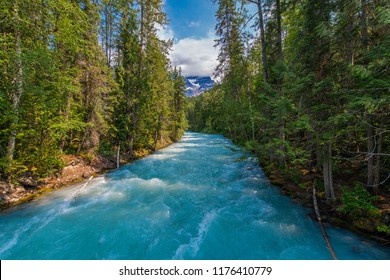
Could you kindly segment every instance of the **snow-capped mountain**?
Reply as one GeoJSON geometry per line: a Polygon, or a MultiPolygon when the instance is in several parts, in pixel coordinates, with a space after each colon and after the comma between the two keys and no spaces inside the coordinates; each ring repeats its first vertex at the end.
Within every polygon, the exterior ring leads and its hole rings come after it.
{"type": "Polygon", "coordinates": [[[186,95],[190,97],[199,95],[204,92],[211,89],[215,85],[215,81],[210,77],[209,76],[205,77],[195,76],[189,76],[185,78],[186,86],[186,95]]]}

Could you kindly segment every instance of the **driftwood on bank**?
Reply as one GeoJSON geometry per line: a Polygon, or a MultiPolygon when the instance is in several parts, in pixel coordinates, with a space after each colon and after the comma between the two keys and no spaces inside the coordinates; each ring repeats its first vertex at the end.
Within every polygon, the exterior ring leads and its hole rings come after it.
{"type": "Polygon", "coordinates": [[[323,225],[320,213],[316,196],[316,192],[315,183],[317,182],[314,182],[313,187],[313,202],[314,208],[318,223],[319,223],[323,237],[330,253],[333,259],[336,260],[337,260],[337,258],[329,239],[324,226],[323,225]]]}
{"type": "Polygon", "coordinates": [[[120,142],[118,145],[116,159],[116,168],[119,169],[120,165],[120,142]]]}

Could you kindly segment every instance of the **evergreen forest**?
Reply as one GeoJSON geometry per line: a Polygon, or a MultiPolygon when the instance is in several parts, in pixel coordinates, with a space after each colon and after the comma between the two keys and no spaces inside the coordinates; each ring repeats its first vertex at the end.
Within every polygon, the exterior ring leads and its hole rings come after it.
{"type": "Polygon", "coordinates": [[[218,5],[216,33],[218,37],[216,44],[219,48],[218,66],[215,73],[222,82],[211,91],[190,100],[188,115],[191,130],[213,133],[222,133],[259,157],[261,166],[265,169],[273,182],[282,186],[295,185],[291,192],[308,194],[313,184],[318,188],[320,196],[330,210],[347,220],[351,219],[353,226],[389,234],[390,230],[383,216],[390,192],[390,39],[390,11],[388,1],[376,0],[244,0],[213,0],[218,5]]]}
{"type": "Polygon", "coordinates": [[[90,160],[98,156],[114,157],[118,154],[125,159],[129,160],[178,140],[186,129],[184,83],[180,70],[171,65],[167,55],[173,42],[161,40],[157,32],[168,23],[161,0],[136,1],[108,0],[95,1],[89,0],[17,0],[13,1],[1,0],[0,6],[0,173],[3,179],[15,178],[22,174],[38,177],[44,177],[57,172],[63,168],[63,155],[77,155],[90,160]]]}

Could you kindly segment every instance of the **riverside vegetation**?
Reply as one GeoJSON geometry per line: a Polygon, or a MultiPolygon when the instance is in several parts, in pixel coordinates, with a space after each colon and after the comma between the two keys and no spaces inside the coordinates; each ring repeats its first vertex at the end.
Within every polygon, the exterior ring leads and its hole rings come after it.
{"type": "Polygon", "coordinates": [[[186,128],[184,82],[179,70],[171,66],[168,56],[171,42],[162,40],[157,36],[158,28],[163,28],[167,23],[161,0],[145,1],[98,1],[82,0],[78,1],[56,0],[44,1],[36,0],[0,1],[0,149],[1,203],[8,205],[9,194],[19,192],[23,195],[31,190],[35,190],[51,180],[48,176],[59,176],[64,166],[92,166],[81,173],[87,178],[90,173],[111,167],[120,158],[126,161],[139,157],[179,139],[186,128]]]}
{"type": "Polygon", "coordinates": [[[386,244],[390,234],[390,76],[389,69],[390,45],[389,20],[390,11],[387,1],[375,0],[350,1],[340,0],[299,0],[295,1],[271,0],[264,1],[256,0],[239,1],[231,0],[214,0],[218,4],[216,32],[218,36],[219,64],[216,72],[222,82],[209,92],[190,100],[188,115],[191,130],[212,133],[222,133],[237,143],[258,155],[261,165],[275,184],[282,185],[285,191],[311,205],[311,189],[315,181],[325,218],[383,238],[386,244]],[[248,12],[249,5],[258,12],[253,15],[248,12]]]}
{"type": "MultiPolygon", "coordinates": [[[[302,207],[280,192],[279,188],[272,185],[259,167],[255,156],[244,152],[224,136],[190,132],[186,132],[181,140],[158,152],[82,184],[78,184],[52,192],[28,204],[3,211],[0,216],[1,232],[0,259],[103,260],[234,260],[298,260],[328,260],[332,258],[322,236],[317,222],[306,217],[313,210],[302,207]]],[[[338,259],[351,260],[390,260],[390,249],[346,230],[335,227],[327,227],[327,232],[338,259]]]]}

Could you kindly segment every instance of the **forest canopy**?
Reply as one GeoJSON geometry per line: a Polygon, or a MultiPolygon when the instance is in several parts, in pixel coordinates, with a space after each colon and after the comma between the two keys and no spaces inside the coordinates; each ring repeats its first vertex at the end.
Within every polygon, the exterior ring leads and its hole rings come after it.
{"type": "Polygon", "coordinates": [[[0,173],[5,179],[25,173],[40,177],[55,173],[62,168],[62,155],[76,154],[90,159],[99,155],[111,156],[119,152],[128,159],[134,158],[136,151],[143,150],[151,151],[179,139],[186,128],[184,82],[179,69],[173,68],[167,56],[172,42],[161,40],[157,34],[158,28],[163,28],[167,23],[161,0],[124,1],[120,0],[81,1],[55,0],[42,1],[38,0],[0,1],[0,173]]]}
{"type": "MultiPolygon", "coordinates": [[[[191,130],[213,133],[222,133],[258,155],[262,166],[281,183],[292,182],[303,190],[311,188],[314,179],[327,202],[342,201],[342,205],[338,210],[349,215],[369,215],[371,219],[381,219],[373,209],[373,202],[378,200],[377,194],[388,196],[390,189],[390,31],[390,12],[388,1],[378,0],[293,0],[213,0],[218,5],[216,33],[218,37],[216,43],[219,47],[219,64],[216,71],[222,82],[211,91],[189,101],[188,118],[191,130]]],[[[390,233],[390,229],[385,226],[381,229],[390,233]]]]}

